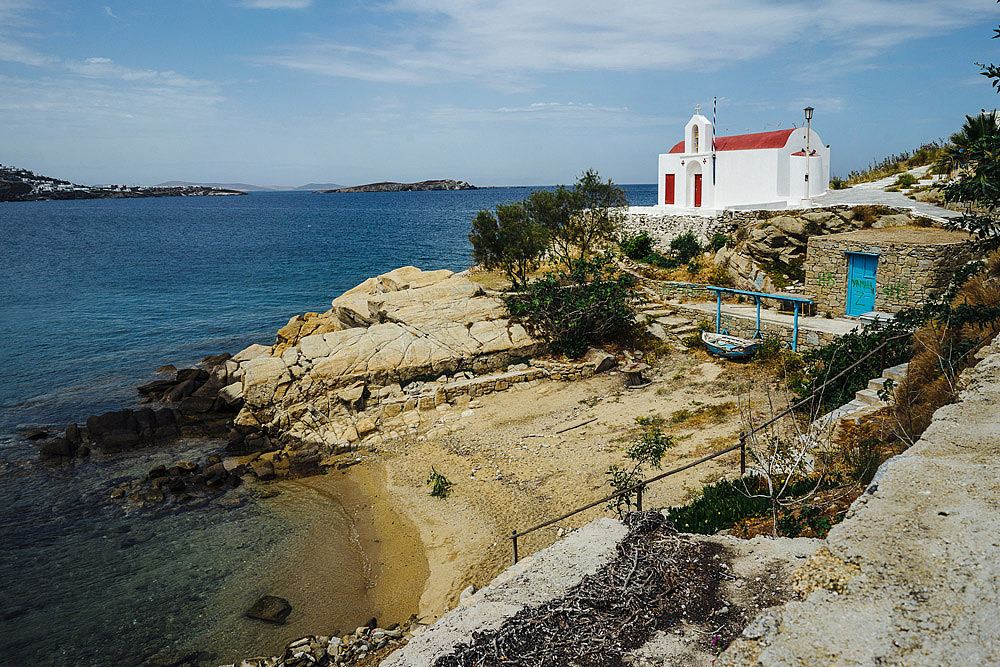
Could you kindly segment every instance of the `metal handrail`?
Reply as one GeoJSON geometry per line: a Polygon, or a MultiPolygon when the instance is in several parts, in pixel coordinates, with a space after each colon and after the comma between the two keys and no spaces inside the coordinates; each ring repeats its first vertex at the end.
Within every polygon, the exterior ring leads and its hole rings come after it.
{"type": "Polygon", "coordinates": [[[521,531],[512,530],[510,538],[512,542],[514,563],[518,563],[518,538],[554,524],[606,502],[635,493],[637,510],[642,511],[642,491],[647,485],[737,450],[740,449],[740,466],[741,476],[746,474],[746,456],[745,452],[746,440],[755,433],[772,424],[814,399],[829,385],[877,353],[881,352],[881,372],[885,367],[885,349],[889,343],[910,336],[912,331],[885,339],[879,346],[816,388],[810,396],[791,406],[777,415],[740,435],[739,443],[707,455],[697,460],[649,478],[559,516],[521,531]]]}

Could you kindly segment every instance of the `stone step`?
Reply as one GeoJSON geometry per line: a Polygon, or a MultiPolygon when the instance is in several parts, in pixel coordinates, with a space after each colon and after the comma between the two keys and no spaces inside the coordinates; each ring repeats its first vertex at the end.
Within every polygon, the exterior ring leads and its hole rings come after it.
{"type": "Polygon", "coordinates": [[[685,324],[687,325],[676,326],[670,329],[670,333],[677,336],[685,336],[699,331],[698,326],[691,324],[685,324]]]}
{"type": "Polygon", "coordinates": [[[885,382],[890,378],[883,377],[878,378],[870,379],[867,389],[877,392],[883,389],[885,382]]]}
{"type": "Polygon", "coordinates": [[[876,392],[870,389],[864,389],[856,392],[855,396],[856,396],[855,400],[873,407],[882,407],[886,405],[878,396],[876,392]]]}
{"type": "Polygon", "coordinates": [[[641,314],[649,318],[655,319],[674,315],[675,311],[672,309],[666,309],[661,306],[656,309],[642,310],[641,314]]]}
{"type": "Polygon", "coordinates": [[[902,381],[906,377],[907,362],[887,369],[883,373],[883,377],[892,379],[897,382],[902,381]]]}
{"type": "Polygon", "coordinates": [[[655,318],[655,321],[665,327],[675,327],[690,324],[690,319],[679,316],[669,316],[667,317],[659,317],[655,318]]]}

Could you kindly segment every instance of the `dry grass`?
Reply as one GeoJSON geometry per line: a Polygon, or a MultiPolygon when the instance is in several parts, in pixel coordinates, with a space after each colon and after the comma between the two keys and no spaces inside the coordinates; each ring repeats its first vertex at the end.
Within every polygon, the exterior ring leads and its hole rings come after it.
{"type": "Polygon", "coordinates": [[[693,428],[709,424],[721,424],[733,415],[736,409],[734,402],[730,401],[725,403],[713,405],[704,405],[693,409],[683,409],[673,412],[670,418],[670,422],[675,425],[682,425],[693,428]]]}
{"type": "MultiPolygon", "coordinates": [[[[975,351],[1000,334],[1000,320],[985,324],[951,325],[947,322],[933,322],[922,327],[914,335],[915,353],[909,364],[906,377],[895,389],[893,416],[898,436],[908,444],[915,442],[929,425],[934,412],[940,407],[954,400],[958,391],[957,380],[960,372],[975,363],[975,351]]],[[[965,304],[975,307],[988,308],[1000,307],[1000,250],[987,257],[987,268],[961,288],[952,303],[953,307],[965,304]]]]}

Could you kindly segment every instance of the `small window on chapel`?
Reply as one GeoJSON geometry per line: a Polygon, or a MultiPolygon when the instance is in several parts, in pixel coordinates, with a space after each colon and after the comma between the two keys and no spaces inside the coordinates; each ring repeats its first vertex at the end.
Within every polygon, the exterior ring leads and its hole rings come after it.
{"type": "Polygon", "coordinates": [[[699,127],[696,125],[692,125],[692,152],[695,153],[699,152],[699,127]]]}

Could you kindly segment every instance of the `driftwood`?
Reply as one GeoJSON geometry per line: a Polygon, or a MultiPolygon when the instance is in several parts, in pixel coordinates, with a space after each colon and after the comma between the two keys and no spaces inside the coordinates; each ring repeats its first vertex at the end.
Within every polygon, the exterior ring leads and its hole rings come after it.
{"type": "Polygon", "coordinates": [[[616,560],[595,574],[587,577],[565,596],[536,608],[525,609],[496,630],[474,634],[472,643],[436,660],[434,667],[473,667],[510,666],[561,667],[566,666],[619,667],[626,652],[642,645],[659,629],[670,630],[679,621],[705,622],[711,617],[715,626],[721,623],[724,627],[699,639],[708,650],[732,638],[741,628],[738,619],[717,613],[725,604],[720,597],[720,582],[728,575],[723,550],[720,544],[694,540],[677,532],[658,511],[632,512],[625,518],[630,530],[619,546],[616,560]]]}

